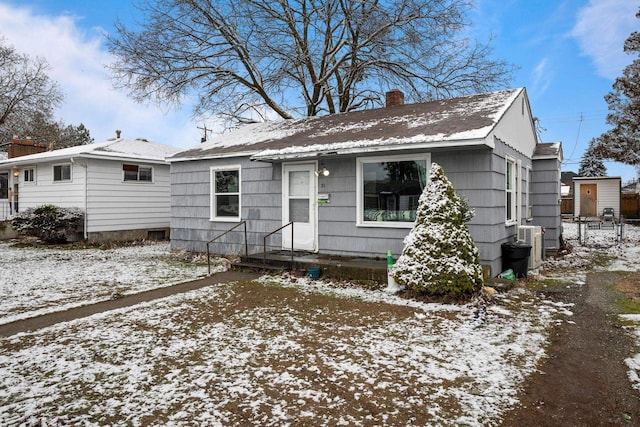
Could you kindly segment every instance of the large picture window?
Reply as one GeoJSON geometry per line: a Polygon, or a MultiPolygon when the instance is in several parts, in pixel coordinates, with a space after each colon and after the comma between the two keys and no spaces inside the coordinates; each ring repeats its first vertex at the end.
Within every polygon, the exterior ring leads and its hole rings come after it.
{"type": "Polygon", "coordinates": [[[427,183],[430,156],[428,155],[411,156],[359,158],[357,171],[358,189],[358,224],[363,225],[393,227],[411,227],[415,220],[419,198],[427,183]]]}
{"type": "Polygon", "coordinates": [[[71,181],[71,164],[63,164],[61,165],[53,165],[53,182],[67,181],[71,181]]]}
{"type": "Polygon", "coordinates": [[[211,168],[211,220],[222,221],[239,221],[241,209],[240,188],[240,166],[235,167],[215,168],[211,168]]]}

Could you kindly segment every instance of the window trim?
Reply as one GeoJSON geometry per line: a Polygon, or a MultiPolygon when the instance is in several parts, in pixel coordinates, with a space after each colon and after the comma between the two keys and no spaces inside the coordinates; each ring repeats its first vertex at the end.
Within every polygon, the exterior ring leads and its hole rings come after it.
{"type": "Polygon", "coordinates": [[[241,165],[235,165],[215,166],[210,167],[210,171],[209,175],[210,181],[210,221],[223,222],[240,222],[242,213],[242,176],[241,165]],[[238,216],[230,217],[220,217],[216,216],[216,197],[218,193],[215,192],[215,173],[222,171],[238,171],[238,193],[221,193],[219,194],[238,195],[238,216]]]}
{"type": "Polygon", "coordinates": [[[526,219],[530,222],[533,218],[533,206],[531,201],[532,199],[532,190],[533,192],[532,184],[533,186],[532,177],[532,166],[525,166],[526,189],[525,193],[526,215],[526,219]]]}
{"type": "Polygon", "coordinates": [[[519,171],[521,166],[521,161],[509,156],[505,156],[505,201],[504,205],[505,209],[505,226],[511,226],[519,224],[520,210],[519,206],[521,202],[521,192],[519,188],[521,184],[521,179],[519,171]],[[508,194],[511,193],[511,206],[512,217],[508,216],[509,208],[508,203],[509,199],[508,194]],[[512,166],[511,181],[511,185],[509,185],[509,174],[508,172],[510,163],[512,166]]]}
{"type": "Polygon", "coordinates": [[[122,183],[155,183],[155,174],[154,167],[150,165],[134,163],[127,163],[123,162],[121,165],[122,169],[122,183]],[[125,165],[129,166],[133,166],[137,167],[137,179],[125,179],[125,171],[124,169],[125,165]],[[140,180],[140,168],[149,169],[151,174],[151,180],[140,180]]]}
{"type": "Polygon", "coordinates": [[[399,222],[377,221],[365,221],[363,217],[363,165],[366,163],[391,162],[411,161],[424,160],[426,165],[427,186],[431,167],[431,152],[427,153],[420,153],[416,155],[375,156],[371,157],[360,157],[356,158],[356,227],[363,227],[390,228],[404,228],[409,229],[414,226],[415,221],[399,222]]]}
{"type": "Polygon", "coordinates": [[[57,183],[61,183],[72,182],[73,172],[72,164],[69,162],[68,163],[64,163],[54,164],[52,167],[52,182],[57,183]],[[69,170],[69,179],[62,179],[56,180],[55,177],[55,168],[58,167],[65,167],[63,166],[68,166],[69,170]]]}
{"type": "Polygon", "coordinates": [[[24,167],[21,174],[22,178],[22,182],[26,185],[35,185],[37,182],[37,170],[36,166],[27,166],[29,167],[24,167]],[[27,180],[25,174],[26,176],[27,171],[31,171],[32,178],[31,180],[27,180]]]}

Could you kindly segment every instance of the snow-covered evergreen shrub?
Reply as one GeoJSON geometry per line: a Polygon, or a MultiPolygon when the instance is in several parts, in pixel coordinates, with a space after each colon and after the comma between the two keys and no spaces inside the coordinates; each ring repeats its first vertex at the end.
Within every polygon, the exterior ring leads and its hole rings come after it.
{"type": "Polygon", "coordinates": [[[466,223],[470,221],[474,214],[465,200],[457,196],[451,184],[438,164],[432,163],[429,182],[420,197],[415,225],[404,241],[403,252],[392,269],[392,273],[397,283],[407,289],[421,294],[442,297],[446,296],[458,299],[470,296],[481,289],[483,284],[483,277],[479,259],[479,252],[469,232],[466,223]]]}
{"type": "Polygon", "coordinates": [[[77,208],[64,208],[53,205],[44,205],[34,208],[30,208],[17,214],[12,218],[11,223],[15,231],[22,235],[38,237],[46,242],[65,242],[74,234],[79,230],[80,226],[83,222],[83,211],[77,208]]]}

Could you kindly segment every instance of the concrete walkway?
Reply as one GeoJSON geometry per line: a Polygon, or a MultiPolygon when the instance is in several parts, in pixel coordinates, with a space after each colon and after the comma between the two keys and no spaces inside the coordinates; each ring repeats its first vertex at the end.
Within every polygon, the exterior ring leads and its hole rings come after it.
{"type": "Polygon", "coordinates": [[[33,331],[60,323],[90,316],[94,314],[131,306],[144,302],[150,301],[216,284],[238,281],[249,281],[257,279],[261,274],[254,272],[227,271],[197,280],[129,295],[116,299],[104,301],[84,306],[72,308],[63,311],[55,312],[0,325],[0,336],[5,337],[19,333],[33,331]]]}

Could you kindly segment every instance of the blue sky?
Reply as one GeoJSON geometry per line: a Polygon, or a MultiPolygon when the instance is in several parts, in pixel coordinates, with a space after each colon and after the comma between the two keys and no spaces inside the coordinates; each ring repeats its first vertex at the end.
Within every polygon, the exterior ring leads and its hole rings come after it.
{"type": "MultiPolygon", "coordinates": [[[[640,21],[635,17],[640,1],[620,0],[476,0],[475,7],[468,16],[474,25],[469,29],[470,36],[483,40],[492,36],[495,55],[519,67],[510,86],[527,88],[533,114],[540,119],[543,127],[542,142],[562,141],[565,159],[563,170],[578,170],[578,164],[590,140],[609,128],[606,123],[607,105],[603,98],[616,78],[633,57],[622,52],[623,43],[632,31],[640,29],[640,21]]],[[[111,62],[102,35],[112,30],[116,17],[130,23],[137,16],[132,0],[0,0],[0,35],[21,52],[46,58],[52,68],[49,75],[61,85],[66,97],[57,115],[67,124],[85,123],[97,142],[115,136],[115,129],[122,129],[124,137],[142,137],[182,148],[190,147],[199,143],[203,122],[192,119],[189,107],[177,110],[150,105],[139,105],[128,99],[125,93],[114,90],[104,65],[111,62]]],[[[606,162],[609,175],[622,177],[624,182],[636,177],[635,169],[618,163],[606,162]]]]}

